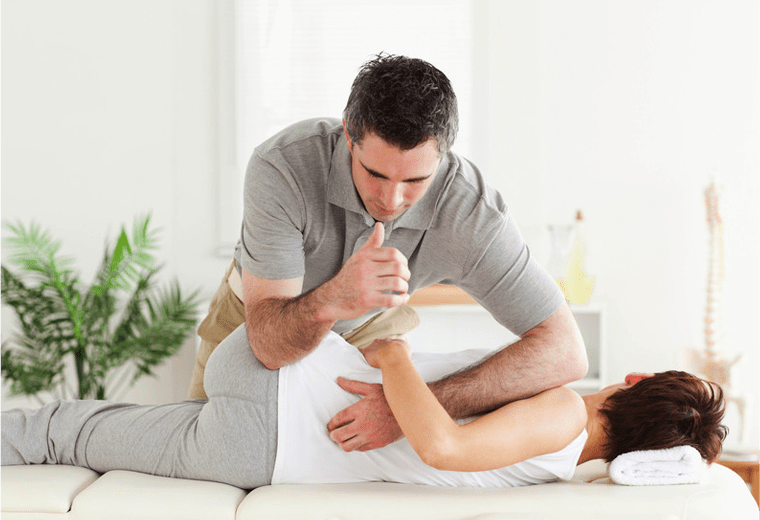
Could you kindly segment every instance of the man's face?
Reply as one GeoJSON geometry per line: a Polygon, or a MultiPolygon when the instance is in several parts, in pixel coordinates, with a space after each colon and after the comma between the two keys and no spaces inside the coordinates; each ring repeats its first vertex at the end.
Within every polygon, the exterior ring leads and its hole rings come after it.
{"type": "Polygon", "coordinates": [[[352,175],[353,181],[366,210],[376,221],[387,222],[394,220],[410,207],[422,198],[432,181],[440,161],[436,139],[431,139],[411,150],[402,150],[387,143],[379,137],[371,133],[367,133],[360,144],[353,144],[346,132],[347,143],[352,156],[352,175]]]}

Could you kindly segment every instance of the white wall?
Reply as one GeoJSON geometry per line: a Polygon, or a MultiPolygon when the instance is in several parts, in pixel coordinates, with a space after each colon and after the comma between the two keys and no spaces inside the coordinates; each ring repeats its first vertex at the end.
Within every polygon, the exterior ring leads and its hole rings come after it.
{"type": "MultiPolygon", "coordinates": [[[[487,145],[490,180],[504,193],[535,254],[545,262],[548,256],[547,224],[569,222],[578,208],[586,215],[590,245],[590,268],[598,280],[593,300],[607,305],[608,373],[615,380],[632,370],[660,370],[680,365],[683,350],[702,346],[706,258],[706,231],[701,191],[714,171],[723,183],[726,227],[726,350],[744,354],[734,378],[758,402],[760,287],[758,152],[758,7],[755,1],[517,1],[479,0],[489,11],[479,38],[488,42],[483,86],[492,95],[482,136],[487,145]]],[[[76,257],[87,279],[97,265],[104,237],[114,235],[120,224],[149,209],[164,232],[162,242],[167,274],[176,275],[187,288],[202,286],[205,296],[213,292],[228,261],[214,256],[217,158],[217,43],[215,3],[201,0],[4,0],[2,4],[2,218],[38,221],[63,240],[64,251],[76,257]]],[[[183,398],[192,365],[191,344],[153,380],[143,380],[126,398],[140,402],[164,402],[183,398]]],[[[758,439],[758,413],[754,414],[752,439],[758,439]]],[[[19,401],[5,398],[3,409],[19,401]]]]}
{"type": "Polygon", "coordinates": [[[548,260],[548,223],[570,223],[577,208],[583,210],[588,233],[590,269],[598,281],[591,301],[605,304],[607,312],[608,375],[618,381],[628,372],[685,368],[684,353],[688,348],[702,348],[707,266],[707,232],[703,191],[713,173],[722,182],[726,264],[725,297],[725,351],[730,356],[743,354],[733,373],[737,389],[752,396],[751,444],[758,445],[758,396],[760,292],[760,187],[759,116],[760,68],[757,1],[641,0],[626,2],[588,1],[489,2],[492,118],[489,129],[491,178],[506,197],[537,257],[548,260]]]}
{"type": "MultiPolygon", "coordinates": [[[[130,225],[135,215],[152,212],[154,224],[162,229],[161,240],[165,279],[176,275],[186,290],[202,287],[205,298],[216,288],[229,261],[213,257],[215,244],[216,106],[215,8],[213,2],[132,0],[126,1],[77,0],[68,2],[10,0],[2,2],[2,218],[27,223],[34,219],[64,243],[62,252],[76,258],[84,280],[90,281],[100,261],[105,238],[113,239],[122,224],[130,225]]],[[[125,398],[142,402],[164,402],[185,398],[194,356],[193,342],[161,369],[161,379],[144,378],[125,398]]],[[[3,325],[9,324],[10,312],[3,308],[3,325]]],[[[18,401],[3,399],[4,409],[18,401]]],[[[3,326],[4,339],[10,332],[3,326]]]]}

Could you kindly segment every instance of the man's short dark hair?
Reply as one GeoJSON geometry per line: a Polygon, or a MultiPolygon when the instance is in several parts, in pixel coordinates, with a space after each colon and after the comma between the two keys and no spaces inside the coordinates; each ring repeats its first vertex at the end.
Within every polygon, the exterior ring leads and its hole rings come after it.
{"type": "Polygon", "coordinates": [[[704,460],[711,464],[721,453],[722,442],[727,434],[727,428],[721,424],[724,415],[725,405],[722,389],[716,384],[681,371],[667,371],[642,380],[628,388],[621,389],[607,398],[600,411],[607,420],[605,426],[608,436],[605,457],[608,463],[620,454],[633,451],[663,449],[687,445],[696,448],[704,460]]]}
{"type": "Polygon", "coordinates": [[[452,147],[458,128],[458,114],[456,97],[449,80],[442,72],[429,63],[419,59],[381,53],[363,65],[353,83],[351,91],[343,116],[348,134],[353,142],[359,144],[368,132],[373,133],[388,143],[403,150],[412,149],[432,138],[437,140],[439,152],[444,154],[452,147]]]}

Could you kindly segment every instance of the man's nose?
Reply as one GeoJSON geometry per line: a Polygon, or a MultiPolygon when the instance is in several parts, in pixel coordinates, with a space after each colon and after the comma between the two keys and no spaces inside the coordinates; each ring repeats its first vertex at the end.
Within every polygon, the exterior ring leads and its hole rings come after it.
{"type": "Polygon", "coordinates": [[[382,194],[381,201],[384,207],[389,210],[395,209],[400,206],[403,200],[403,186],[399,183],[393,183],[388,186],[386,186],[382,194]]]}

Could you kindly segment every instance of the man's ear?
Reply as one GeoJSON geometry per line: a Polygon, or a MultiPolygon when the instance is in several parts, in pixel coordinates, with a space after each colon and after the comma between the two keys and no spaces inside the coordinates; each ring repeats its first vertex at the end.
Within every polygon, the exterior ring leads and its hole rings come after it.
{"type": "Polygon", "coordinates": [[[344,133],[349,151],[353,150],[352,149],[352,141],[350,136],[347,130],[346,125],[345,119],[342,120],[344,131],[344,133]]]}
{"type": "Polygon", "coordinates": [[[654,376],[654,373],[631,373],[625,376],[625,381],[628,385],[632,386],[644,379],[647,379],[654,376]]]}

